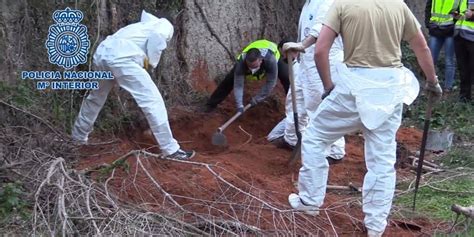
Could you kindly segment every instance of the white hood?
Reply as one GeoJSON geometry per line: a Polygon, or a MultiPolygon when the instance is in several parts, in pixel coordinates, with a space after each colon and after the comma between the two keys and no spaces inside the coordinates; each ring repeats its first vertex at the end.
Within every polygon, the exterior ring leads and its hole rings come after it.
{"type": "Polygon", "coordinates": [[[167,19],[163,18],[159,18],[143,10],[141,16],[141,22],[148,23],[156,24],[156,33],[159,34],[165,38],[167,42],[169,42],[174,34],[174,30],[173,26],[167,19]]]}

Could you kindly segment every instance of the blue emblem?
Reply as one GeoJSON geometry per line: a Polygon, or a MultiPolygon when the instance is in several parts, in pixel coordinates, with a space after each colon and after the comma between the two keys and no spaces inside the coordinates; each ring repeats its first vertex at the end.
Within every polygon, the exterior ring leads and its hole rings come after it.
{"type": "Polygon", "coordinates": [[[313,18],[313,14],[310,14],[309,18],[310,22],[313,18]]]}
{"type": "Polygon", "coordinates": [[[69,69],[76,66],[87,62],[87,56],[90,45],[87,29],[87,27],[82,24],[78,24],[83,20],[83,13],[79,10],[71,10],[69,7],[63,10],[56,10],[53,14],[52,18],[57,23],[50,26],[48,36],[45,45],[48,51],[49,59],[50,63],[69,69]]]}

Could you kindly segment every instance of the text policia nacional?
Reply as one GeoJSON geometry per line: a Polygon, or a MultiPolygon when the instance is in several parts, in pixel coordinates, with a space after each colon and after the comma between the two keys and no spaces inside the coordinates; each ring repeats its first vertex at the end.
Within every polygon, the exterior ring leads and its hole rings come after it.
{"type": "Polygon", "coordinates": [[[21,76],[22,79],[39,80],[36,84],[36,88],[41,90],[44,89],[62,90],[66,89],[67,90],[90,89],[94,90],[99,88],[99,84],[98,80],[112,80],[114,77],[110,71],[66,71],[62,72],[56,71],[22,71],[21,76]]]}

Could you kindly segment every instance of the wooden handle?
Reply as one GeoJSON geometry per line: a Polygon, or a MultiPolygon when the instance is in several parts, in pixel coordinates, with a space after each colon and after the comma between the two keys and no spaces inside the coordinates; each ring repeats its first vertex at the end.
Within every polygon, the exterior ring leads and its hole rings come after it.
{"type": "MultiPolygon", "coordinates": [[[[242,114],[241,112],[237,112],[236,114],[225,123],[221,126],[219,127],[217,131],[220,132],[222,132],[224,130],[233,122],[242,114]]],[[[251,106],[250,102],[249,104],[247,104],[244,108],[244,112],[250,108],[251,106]]]]}

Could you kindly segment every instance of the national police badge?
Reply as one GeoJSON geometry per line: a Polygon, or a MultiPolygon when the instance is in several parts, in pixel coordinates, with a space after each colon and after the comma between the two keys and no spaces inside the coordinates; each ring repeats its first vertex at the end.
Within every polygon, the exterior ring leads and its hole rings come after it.
{"type": "Polygon", "coordinates": [[[82,24],[79,24],[83,17],[83,13],[79,10],[71,10],[69,7],[63,10],[56,10],[53,14],[53,20],[57,23],[49,26],[49,31],[48,38],[45,44],[48,51],[49,59],[50,63],[69,69],[73,67],[87,62],[87,56],[90,45],[90,43],[87,31],[87,27],[82,24]]]}

